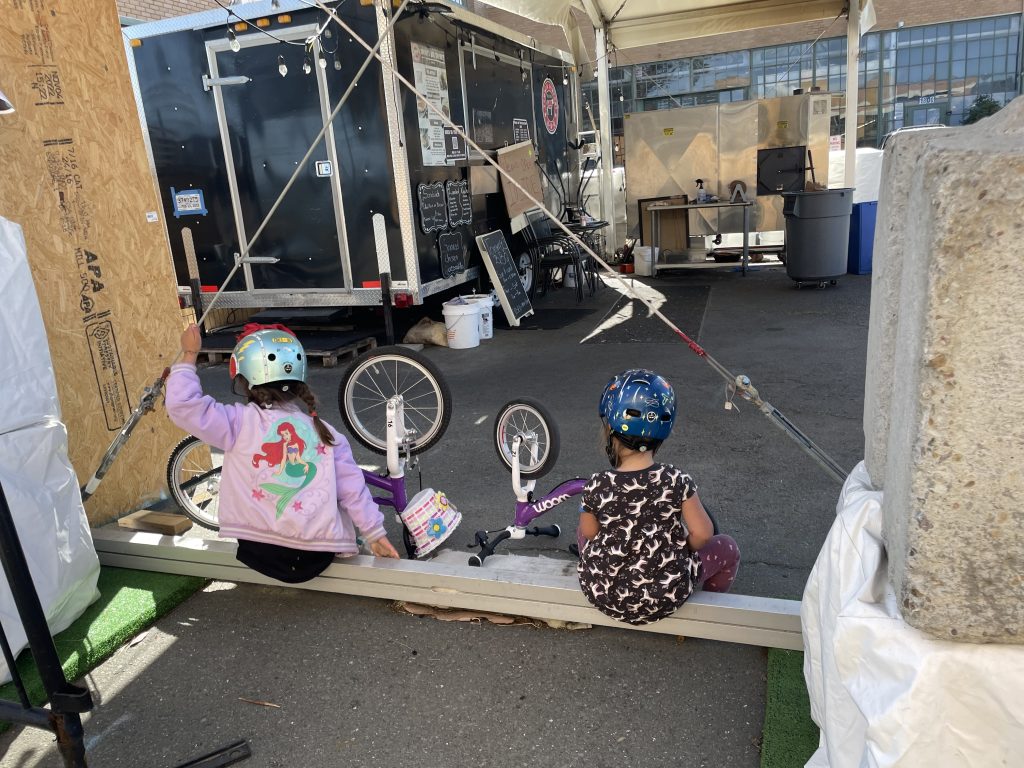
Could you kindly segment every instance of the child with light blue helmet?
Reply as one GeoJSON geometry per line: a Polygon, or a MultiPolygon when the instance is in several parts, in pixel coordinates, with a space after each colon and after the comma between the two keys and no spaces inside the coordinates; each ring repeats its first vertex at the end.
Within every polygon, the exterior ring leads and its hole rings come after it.
{"type": "Polygon", "coordinates": [[[677,405],[674,390],[665,378],[646,369],[630,369],[614,376],[604,388],[598,410],[604,431],[605,451],[612,468],[594,474],[584,488],[578,533],[580,552],[578,571],[581,588],[590,603],[610,617],[638,626],[673,614],[697,588],[723,592],[730,589],[739,567],[739,548],[730,536],[715,533],[714,524],[701,503],[692,477],[670,464],[655,461],[655,454],[674,429],[677,405]]]}
{"type": "Polygon", "coordinates": [[[248,400],[245,404],[223,404],[204,394],[195,365],[202,344],[197,326],[191,325],[181,336],[182,362],[172,367],[166,386],[167,413],[175,424],[224,453],[220,484],[218,519],[220,536],[238,540],[237,559],[260,573],[290,583],[306,581],[320,574],[335,558],[358,554],[357,532],[376,556],[398,558],[384,531],[383,516],[372,497],[347,440],[318,416],[316,398],[306,383],[307,363],[302,344],[286,326],[245,326],[231,355],[229,370],[234,391],[248,400]]]}

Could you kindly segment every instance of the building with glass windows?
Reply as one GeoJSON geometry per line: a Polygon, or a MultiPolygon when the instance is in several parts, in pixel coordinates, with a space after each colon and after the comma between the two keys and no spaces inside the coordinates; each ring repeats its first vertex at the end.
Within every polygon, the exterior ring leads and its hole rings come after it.
{"type": "MultiPolygon", "coordinates": [[[[863,36],[859,70],[858,145],[878,147],[886,134],[903,126],[933,124],[959,125],[976,97],[987,94],[1001,106],[1021,92],[1021,15],[1013,14],[872,32],[863,36]]],[[[695,56],[612,68],[611,75],[613,133],[621,135],[623,113],[775,97],[815,89],[834,93],[832,135],[843,134],[845,116],[846,36],[695,56]]],[[[596,81],[584,84],[584,104],[596,105],[596,81]]]]}

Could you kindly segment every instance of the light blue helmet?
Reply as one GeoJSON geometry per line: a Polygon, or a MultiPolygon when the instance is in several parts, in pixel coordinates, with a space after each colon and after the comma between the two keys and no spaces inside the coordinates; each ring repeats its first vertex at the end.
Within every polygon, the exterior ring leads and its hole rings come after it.
{"type": "Polygon", "coordinates": [[[265,328],[245,334],[238,342],[230,357],[229,372],[232,379],[239,375],[244,377],[249,386],[257,386],[280,381],[305,381],[307,368],[306,358],[303,347],[294,334],[287,330],[278,328],[265,328]]]}
{"type": "Polygon", "coordinates": [[[606,421],[612,432],[624,440],[627,445],[634,448],[642,443],[655,441],[659,444],[670,436],[674,423],[676,410],[676,401],[673,389],[666,379],[650,370],[642,369],[630,369],[614,376],[605,387],[599,405],[599,415],[606,421]]]}

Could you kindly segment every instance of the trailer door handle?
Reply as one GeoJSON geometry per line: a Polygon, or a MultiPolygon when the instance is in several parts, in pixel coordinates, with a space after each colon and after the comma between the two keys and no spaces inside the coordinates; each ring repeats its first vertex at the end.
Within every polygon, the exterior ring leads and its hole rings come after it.
{"type": "Polygon", "coordinates": [[[244,75],[212,78],[206,75],[202,75],[202,80],[204,91],[208,91],[215,86],[242,85],[246,84],[251,81],[250,77],[244,75]]]}

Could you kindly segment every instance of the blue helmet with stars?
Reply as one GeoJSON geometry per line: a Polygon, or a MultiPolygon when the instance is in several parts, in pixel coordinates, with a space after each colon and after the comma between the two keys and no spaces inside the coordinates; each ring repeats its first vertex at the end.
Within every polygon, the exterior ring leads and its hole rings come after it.
{"type": "Polygon", "coordinates": [[[631,448],[638,448],[645,444],[654,443],[655,447],[670,436],[675,421],[676,401],[673,388],[665,378],[652,371],[644,369],[631,369],[615,375],[604,388],[599,405],[599,414],[606,422],[612,432],[631,448]]]}

